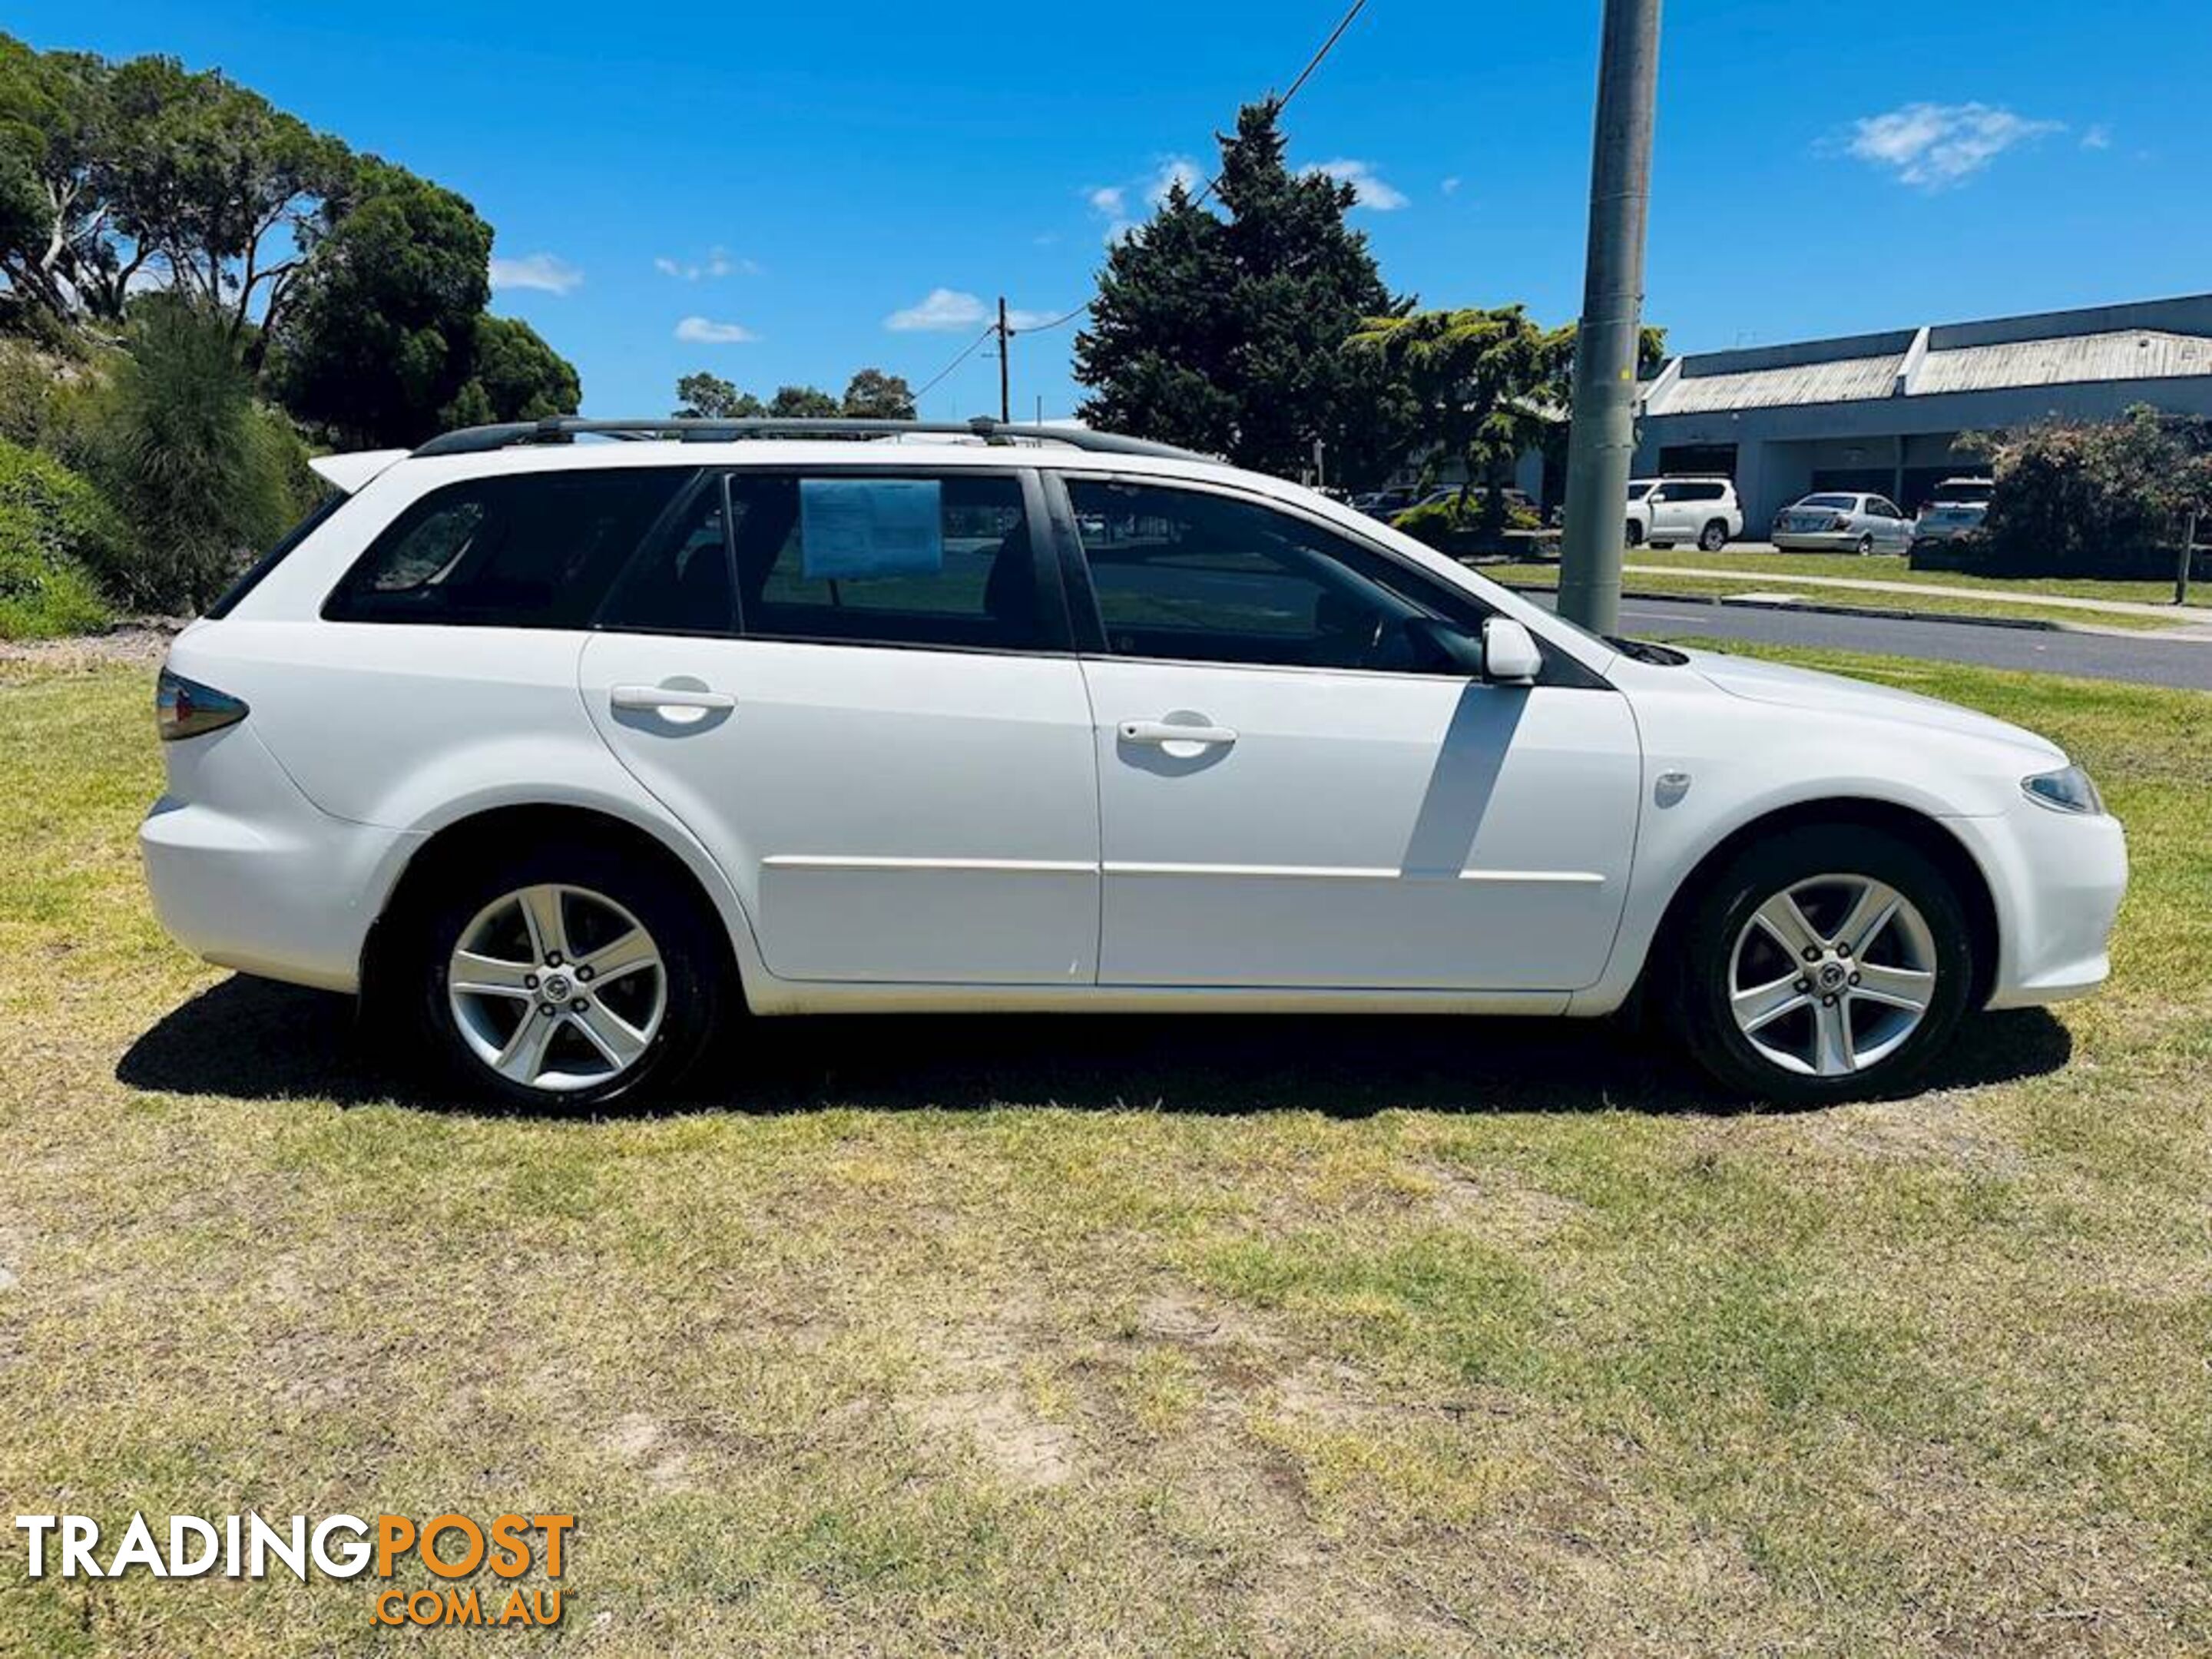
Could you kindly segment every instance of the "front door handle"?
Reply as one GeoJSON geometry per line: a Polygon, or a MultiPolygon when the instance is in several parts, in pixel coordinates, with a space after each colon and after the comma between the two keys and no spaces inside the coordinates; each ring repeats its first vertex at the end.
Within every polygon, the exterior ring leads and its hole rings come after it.
{"type": "Polygon", "coordinates": [[[1133,720],[1121,722],[1118,729],[1121,740],[1130,744],[1164,746],[1185,744],[1207,747],[1234,745],[1238,735],[1233,729],[1212,725],[1187,725],[1164,721],[1133,720]]]}
{"type": "Polygon", "coordinates": [[[732,695],[710,690],[685,687],[622,684],[611,688],[611,707],[622,710],[652,711],[670,708],[703,710],[725,710],[735,708],[736,699],[732,695]]]}

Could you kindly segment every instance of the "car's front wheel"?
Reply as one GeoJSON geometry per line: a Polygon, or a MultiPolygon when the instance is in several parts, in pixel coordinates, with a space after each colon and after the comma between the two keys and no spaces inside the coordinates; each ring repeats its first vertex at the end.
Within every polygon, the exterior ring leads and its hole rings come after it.
{"type": "Polygon", "coordinates": [[[1894,1091],[1908,1085],[1947,1047],[1968,1009],[1975,964],[1966,916],[1949,879],[1931,859],[1905,841],[1872,829],[1812,826],[1780,834],[1739,855],[1700,895],[1680,940],[1675,1002],[1679,1024],[1693,1058],[1723,1085],[1751,1097],[1795,1104],[1816,1104],[1894,1091]]]}
{"type": "Polygon", "coordinates": [[[720,999],[721,965],[695,897],[650,865],[585,842],[532,848],[447,879],[423,909],[394,971],[415,981],[409,1000],[428,1048],[462,1085],[519,1103],[574,1109],[599,1107],[665,1090],[692,1066],[714,1029],[720,999]]]}

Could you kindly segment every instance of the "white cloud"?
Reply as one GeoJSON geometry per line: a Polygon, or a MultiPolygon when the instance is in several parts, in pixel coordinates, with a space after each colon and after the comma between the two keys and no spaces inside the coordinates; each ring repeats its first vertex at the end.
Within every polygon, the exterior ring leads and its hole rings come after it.
{"type": "Polygon", "coordinates": [[[1980,172],[2006,150],[2064,129],[2063,123],[2026,118],[2007,108],[1975,102],[1951,105],[1919,102],[1856,121],[1846,149],[1854,157],[1893,171],[1902,183],[1932,191],[1958,185],[1980,172]]]}
{"type": "Polygon", "coordinates": [[[1459,176],[1450,176],[1443,179],[1441,185],[1442,192],[1448,197],[1455,194],[1461,186],[1462,180],[1459,176]]]}
{"type": "Polygon", "coordinates": [[[1126,188],[1119,185],[1094,187],[1086,192],[1086,200],[1093,211],[1110,218],[1117,218],[1126,216],[1126,188]]]}
{"type": "Polygon", "coordinates": [[[653,268],[661,274],[683,280],[719,279],[732,275],[759,275],[763,267],[750,258],[732,256],[718,245],[701,258],[679,258],[665,256],[655,257],[653,268]]]}
{"type": "Polygon", "coordinates": [[[583,282],[583,272],[552,253],[540,252],[514,258],[492,258],[489,267],[490,286],[495,290],[533,290],[566,295],[583,282]]]}
{"type": "Polygon", "coordinates": [[[759,338],[754,331],[738,323],[713,320],[702,316],[690,315],[681,319],[675,327],[674,337],[679,341],[692,343],[715,344],[745,343],[759,338]]]}
{"type": "MultiPolygon", "coordinates": [[[[939,287],[933,289],[920,304],[898,310],[884,319],[884,326],[894,331],[944,331],[981,328],[986,323],[996,323],[996,307],[975,294],[939,287]]],[[[1008,307],[1007,325],[1017,331],[1051,320],[1060,313],[1008,307]]]]}
{"type": "Polygon", "coordinates": [[[1354,205],[1378,211],[1393,211],[1409,205],[1409,198],[1376,175],[1372,163],[1354,159],[1338,159],[1318,163],[1307,169],[1308,173],[1321,173],[1352,187],[1355,192],[1354,205]]]}
{"type": "Polygon", "coordinates": [[[2081,147],[2085,150],[2101,151],[2112,149],[2113,142],[2112,129],[2106,124],[2096,124],[2086,131],[2081,141],[2081,147]]]}
{"type": "Polygon", "coordinates": [[[985,303],[977,295],[944,288],[933,289],[921,303],[898,310],[884,319],[884,326],[894,331],[933,331],[980,327],[988,317],[985,303]]]}

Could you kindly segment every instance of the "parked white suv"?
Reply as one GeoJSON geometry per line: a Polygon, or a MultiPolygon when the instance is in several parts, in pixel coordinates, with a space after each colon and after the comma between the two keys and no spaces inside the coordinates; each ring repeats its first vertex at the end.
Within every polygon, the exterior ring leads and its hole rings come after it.
{"type": "Polygon", "coordinates": [[[1694,543],[1702,551],[1717,552],[1741,534],[1745,518],[1733,482],[1724,477],[1632,479],[1628,489],[1626,532],[1628,545],[1667,549],[1680,542],[1694,543]]]}
{"type": "Polygon", "coordinates": [[[164,925],[204,957],[249,973],[354,992],[479,1092],[587,1106],[674,1085],[717,1030],[750,1015],[861,1010],[1389,1010],[1599,1016],[1645,997],[1730,1089],[1773,1099],[1824,1100],[1898,1085],[1937,1054],[1969,1012],[2080,995],[2100,983],[2125,871],[2123,835],[2082,774],[2045,739],[1965,709],[1827,676],[1589,636],[1413,541],[1309,490],[1160,447],[1057,428],[908,428],[636,423],[627,442],[575,442],[599,423],[562,422],[453,433],[416,450],[319,462],[346,495],[175,641],[160,685],[168,788],[142,828],[149,883],[164,925]]]}

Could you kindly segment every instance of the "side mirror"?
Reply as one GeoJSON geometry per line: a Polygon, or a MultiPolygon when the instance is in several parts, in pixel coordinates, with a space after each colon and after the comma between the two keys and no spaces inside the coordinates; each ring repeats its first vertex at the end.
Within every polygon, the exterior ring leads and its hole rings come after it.
{"type": "Polygon", "coordinates": [[[1522,623],[1501,617],[1493,617],[1485,623],[1481,638],[1482,674],[1489,682],[1504,684],[1533,684],[1540,673],[1544,661],[1536,641],[1522,623]]]}

